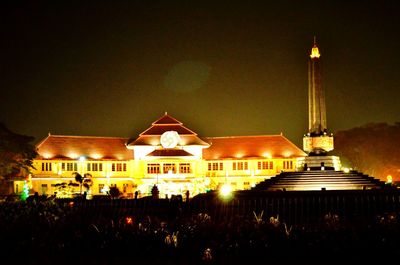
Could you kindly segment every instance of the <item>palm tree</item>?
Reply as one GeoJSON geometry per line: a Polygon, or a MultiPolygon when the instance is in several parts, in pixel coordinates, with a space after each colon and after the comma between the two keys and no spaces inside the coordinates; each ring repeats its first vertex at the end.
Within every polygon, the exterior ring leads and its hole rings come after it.
{"type": "Polygon", "coordinates": [[[82,186],[84,186],[88,191],[92,185],[92,175],[88,173],[85,173],[83,176],[77,172],[74,172],[73,175],[75,179],[80,185],[80,194],[82,194],[82,186]]]}

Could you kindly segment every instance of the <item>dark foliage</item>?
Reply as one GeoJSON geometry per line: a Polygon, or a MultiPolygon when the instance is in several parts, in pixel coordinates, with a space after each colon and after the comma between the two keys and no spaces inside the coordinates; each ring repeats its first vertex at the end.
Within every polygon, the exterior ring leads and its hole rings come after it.
{"type": "Polygon", "coordinates": [[[31,143],[34,139],[33,137],[19,134],[13,132],[8,129],[4,124],[0,123],[0,176],[7,178],[19,176],[23,176],[27,174],[33,166],[33,159],[37,156],[36,147],[31,143]]]}
{"type": "Polygon", "coordinates": [[[335,149],[334,153],[340,156],[345,165],[366,173],[382,180],[386,180],[387,175],[391,175],[394,180],[400,181],[400,123],[395,123],[393,126],[386,123],[372,123],[363,126],[343,131],[340,131],[335,134],[335,149]]]}

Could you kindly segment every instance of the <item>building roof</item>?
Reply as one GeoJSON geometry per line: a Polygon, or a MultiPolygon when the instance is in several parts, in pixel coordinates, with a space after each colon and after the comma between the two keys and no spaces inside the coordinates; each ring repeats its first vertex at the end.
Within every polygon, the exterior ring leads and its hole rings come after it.
{"type": "Polygon", "coordinates": [[[147,156],[164,157],[172,156],[175,157],[194,156],[193,155],[182,149],[157,149],[148,154],[147,156]]]}
{"type": "Polygon", "coordinates": [[[78,136],[50,135],[37,145],[39,156],[39,158],[50,159],[77,159],[82,156],[89,160],[105,160],[109,159],[116,160],[128,160],[133,159],[133,151],[126,148],[127,138],[109,137],[78,136]]]}
{"type": "Polygon", "coordinates": [[[198,137],[197,133],[196,133],[182,125],[183,123],[174,118],[166,113],[156,121],[152,123],[150,127],[140,134],[138,138],[130,140],[127,145],[128,147],[146,145],[157,146],[161,146],[160,139],[161,135],[165,132],[170,131],[175,131],[179,134],[180,138],[179,145],[195,145],[207,147],[210,145],[198,137]]]}
{"type": "Polygon", "coordinates": [[[212,137],[204,138],[210,145],[210,147],[203,150],[203,158],[207,160],[222,159],[230,158],[234,159],[249,158],[256,158],[263,157],[267,158],[282,157],[303,157],[307,154],[304,152],[285,137],[282,135],[262,135],[260,136],[242,136],[220,137],[212,137]]]}

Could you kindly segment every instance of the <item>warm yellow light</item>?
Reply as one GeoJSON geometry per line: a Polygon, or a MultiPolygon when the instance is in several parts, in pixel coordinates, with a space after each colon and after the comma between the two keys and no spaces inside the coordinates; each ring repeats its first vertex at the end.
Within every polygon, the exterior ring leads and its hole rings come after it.
{"type": "Polygon", "coordinates": [[[386,184],[387,182],[387,184],[391,184],[393,180],[391,175],[388,175],[387,178],[386,184]]]}
{"type": "Polygon", "coordinates": [[[204,185],[208,186],[208,184],[209,186],[211,182],[210,178],[206,177],[208,178],[205,178],[204,183],[204,185]]]}
{"type": "Polygon", "coordinates": [[[283,156],[287,158],[292,156],[292,153],[290,151],[286,151],[282,154],[285,155],[283,156]]]}
{"type": "Polygon", "coordinates": [[[95,153],[96,154],[92,154],[91,157],[94,159],[100,159],[103,157],[99,154],[95,153]]]}
{"type": "Polygon", "coordinates": [[[75,159],[79,156],[75,153],[69,153],[68,157],[69,156],[71,159],[75,159]]]}
{"type": "Polygon", "coordinates": [[[49,153],[44,153],[43,156],[45,159],[49,159],[53,156],[49,153]]]}
{"type": "Polygon", "coordinates": [[[311,51],[310,58],[319,58],[320,56],[319,50],[317,46],[315,44],[311,51]]]}
{"type": "Polygon", "coordinates": [[[271,154],[268,152],[267,152],[263,154],[263,157],[270,158],[272,158],[271,154]]]}
{"type": "Polygon", "coordinates": [[[348,168],[343,168],[343,172],[345,173],[349,173],[350,171],[350,169],[348,168]]]}
{"type": "Polygon", "coordinates": [[[226,198],[230,196],[232,192],[232,188],[229,184],[226,184],[222,185],[222,186],[220,190],[220,193],[222,197],[226,198]]]}

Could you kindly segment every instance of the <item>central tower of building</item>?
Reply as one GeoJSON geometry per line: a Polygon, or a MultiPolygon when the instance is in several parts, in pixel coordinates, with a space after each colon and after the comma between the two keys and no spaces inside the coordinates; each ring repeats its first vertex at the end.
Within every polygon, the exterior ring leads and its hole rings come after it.
{"type": "Polygon", "coordinates": [[[332,134],[328,134],[327,129],[326,109],[325,102],[325,93],[322,84],[320,60],[321,55],[314,36],[314,43],[312,47],[308,64],[308,91],[309,127],[308,132],[303,139],[303,148],[310,156],[319,155],[327,155],[325,154],[333,149],[333,138],[332,134]]]}

